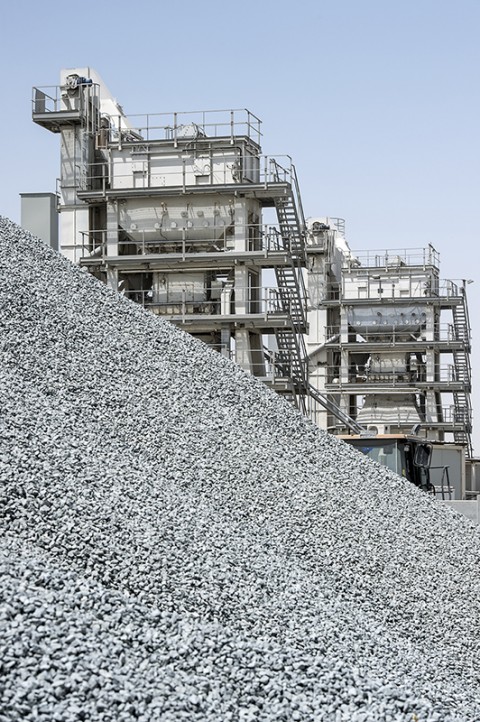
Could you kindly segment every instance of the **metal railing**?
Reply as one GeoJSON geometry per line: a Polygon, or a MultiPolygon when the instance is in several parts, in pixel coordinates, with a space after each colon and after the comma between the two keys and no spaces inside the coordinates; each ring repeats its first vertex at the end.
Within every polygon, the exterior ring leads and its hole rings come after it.
{"type": "Polygon", "coordinates": [[[215,215],[208,222],[205,216],[199,217],[193,211],[188,218],[167,219],[153,226],[132,222],[127,228],[110,231],[106,229],[79,232],[80,242],[76,244],[62,245],[62,251],[75,255],[74,263],[83,260],[97,260],[108,261],[109,257],[132,257],[171,254],[180,255],[184,261],[192,252],[230,252],[234,250],[235,239],[234,234],[245,239],[247,253],[260,252],[264,254],[289,252],[278,226],[273,224],[216,225],[215,215]]]}
{"type": "MultiPolygon", "coordinates": [[[[237,109],[200,110],[145,114],[126,115],[122,113],[103,113],[102,117],[106,120],[107,141],[115,143],[142,140],[147,141],[165,140],[172,141],[176,144],[181,141],[189,141],[201,138],[228,138],[232,144],[237,137],[247,137],[259,146],[261,137],[261,120],[247,108],[237,109]]],[[[57,113],[70,110],[67,99],[81,99],[83,90],[95,88],[94,92],[96,97],[100,97],[98,84],[89,82],[78,86],[69,93],[66,85],[37,86],[32,89],[32,103],[33,113],[57,113]]],[[[99,102],[98,109],[102,110],[99,102]]]]}
{"type": "MultiPolygon", "coordinates": [[[[462,429],[467,425],[471,425],[471,413],[462,414],[453,406],[443,406],[439,411],[438,420],[426,420],[422,422],[422,430],[438,429],[447,434],[453,434],[456,428],[462,429]]],[[[414,424],[418,422],[419,419],[417,410],[412,406],[411,408],[398,409],[396,414],[393,409],[389,409],[388,419],[386,419],[383,412],[374,413],[373,410],[369,412],[368,422],[362,422],[368,425],[378,423],[382,424],[386,422],[390,427],[402,429],[404,433],[408,433],[414,424]]],[[[311,411],[309,415],[316,424],[323,425],[321,419],[324,419],[325,410],[317,407],[312,407],[311,411]]],[[[339,423],[332,428],[341,428],[343,424],[339,423]]],[[[335,394],[329,394],[326,396],[335,399],[335,394]]]]}
{"type": "Polygon", "coordinates": [[[403,280],[394,282],[387,276],[373,276],[369,274],[355,277],[347,275],[342,278],[342,288],[341,297],[343,301],[384,301],[392,299],[406,303],[411,299],[417,303],[432,298],[463,298],[465,293],[464,288],[459,281],[451,280],[443,280],[420,277],[416,274],[404,274],[400,273],[395,274],[403,280]]]}
{"type": "MultiPolygon", "coordinates": [[[[284,365],[284,353],[280,354],[280,352],[264,347],[264,358],[262,363],[249,363],[249,370],[251,374],[265,381],[272,383],[276,381],[280,381],[284,382],[287,378],[281,370],[284,365]]],[[[207,343],[208,348],[217,352],[234,362],[241,365],[242,360],[241,355],[234,346],[223,344],[207,343]]],[[[294,360],[292,355],[291,361],[294,360]]]]}
{"type": "Polygon", "coordinates": [[[425,248],[412,248],[377,250],[361,250],[357,251],[350,257],[344,259],[344,267],[349,269],[361,267],[383,269],[390,271],[395,268],[401,268],[407,266],[413,266],[425,268],[438,268],[440,261],[440,255],[432,245],[429,245],[425,248]]]}
{"type": "Polygon", "coordinates": [[[119,290],[121,294],[157,314],[179,318],[184,318],[188,316],[203,316],[220,315],[224,316],[241,315],[255,315],[265,318],[279,315],[284,316],[290,313],[290,305],[294,307],[295,300],[294,295],[290,293],[290,298],[283,293],[281,298],[278,287],[256,287],[234,286],[232,282],[226,281],[222,288],[215,291],[212,298],[212,290],[207,287],[203,291],[193,283],[186,283],[171,289],[167,287],[163,289],[141,289],[124,287],[119,290]]]}
{"type": "MultiPolygon", "coordinates": [[[[261,134],[261,120],[247,109],[223,109],[217,110],[184,111],[152,114],[137,114],[127,116],[129,127],[145,141],[167,140],[172,141],[176,144],[180,141],[190,141],[202,138],[228,138],[232,144],[239,137],[246,137],[260,145],[261,134]]],[[[114,116],[110,118],[114,126],[112,133],[111,142],[118,142],[118,132],[115,128],[121,127],[114,116]]]]}
{"type": "Polygon", "coordinates": [[[347,336],[342,339],[340,326],[327,326],[324,330],[324,345],[337,345],[349,343],[356,343],[361,353],[363,343],[385,344],[414,343],[420,342],[433,345],[438,342],[455,345],[459,342],[468,345],[470,337],[469,329],[465,325],[459,326],[448,322],[436,324],[433,334],[429,329],[427,337],[427,325],[424,321],[420,330],[418,321],[413,321],[409,331],[407,321],[402,321],[402,328],[396,327],[393,323],[387,327],[379,325],[373,329],[366,330],[358,329],[350,330],[347,336]]]}
{"type": "Polygon", "coordinates": [[[359,365],[352,365],[348,371],[333,365],[322,366],[322,370],[326,384],[331,384],[340,389],[347,385],[369,386],[373,385],[380,389],[400,387],[407,389],[422,384],[442,384],[446,385],[455,384],[469,384],[469,377],[458,372],[453,364],[434,364],[432,368],[426,367],[423,363],[416,368],[395,368],[387,362],[382,365],[381,360],[376,362],[376,366],[373,370],[359,365]]]}
{"type": "MultiPolygon", "coordinates": [[[[34,116],[37,113],[56,113],[60,112],[81,109],[83,97],[83,93],[78,92],[74,94],[69,94],[67,90],[66,86],[52,85],[32,88],[32,112],[34,116]],[[78,103],[79,107],[74,107],[75,102],[78,103]]],[[[78,87],[87,91],[88,97],[96,99],[98,104],[100,95],[99,89],[99,85],[95,83],[91,83],[87,85],[81,85],[78,87]]]]}
{"type": "Polygon", "coordinates": [[[329,218],[330,222],[335,226],[332,230],[336,230],[343,237],[345,237],[346,227],[346,223],[345,219],[337,217],[334,217],[330,216],[329,218]]]}
{"type": "Polygon", "coordinates": [[[39,113],[55,113],[65,109],[62,93],[60,86],[44,86],[40,87],[32,87],[32,97],[31,101],[32,105],[32,115],[39,113]]]}
{"type": "Polygon", "coordinates": [[[61,113],[72,117],[77,117],[84,127],[92,136],[96,136],[100,128],[100,85],[90,82],[86,84],[80,83],[76,89],[72,91],[65,86],[47,86],[40,88],[33,88],[32,105],[32,116],[35,121],[44,124],[50,115],[61,113]]]}
{"type": "Polygon", "coordinates": [[[435,493],[439,492],[442,500],[446,500],[446,495],[448,496],[448,500],[452,500],[452,492],[454,491],[454,487],[450,485],[449,465],[443,465],[441,466],[430,466],[429,469],[431,478],[430,480],[434,487],[435,493]],[[431,474],[432,471],[441,472],[439,481],[438,478],[439,474],[431,474]]]}
{"type": "Polygon", "coordinates": [[[159,155],[152,158],[129,158],[130,163],[125,163],[123,157],[117,164],[114,160],[89,164],[88,171],[82,184],[76,187],[79,192],[99,194],[110,192],[122,193],[126,191],[138,193],[144,190],[197,187],[199,177],[202,181],[201,186],[204,193],[209,186],[248,184],[260,184],[266,187],[270,185],[281,183],[292,185],[296,180],[294,168],[290,156],[244,155],[231,151],[216,150],[207,156],[196,156],[192,153],[172,158],[163,158],[159,155]]]}

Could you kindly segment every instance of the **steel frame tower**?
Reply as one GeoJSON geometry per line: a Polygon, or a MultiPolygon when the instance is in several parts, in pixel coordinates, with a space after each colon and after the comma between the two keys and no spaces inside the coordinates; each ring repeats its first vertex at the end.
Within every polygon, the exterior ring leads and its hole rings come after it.
{"type": "MultiPolygon", "coordinates": [[[[310,382],[365,428],[384,433],[407,433],[417,425],[421,425],[421,434],[431,439],[454,442],[465,447],[467,456],[472,456],[471,433],[472,428],[471,411],[470,328],[465,283],[441,279],[439,273],[439,255],[434,248],[352,252],[343,237],[344,222],[337,219],[311,219],[308,223],[307,249],[310,334],[306,337],[310,382]]],[[[317,423],[335,433],[349,433],[337,415],[322,413],[317,418],[317,423]]]]}
{"type": "Polygon", "coordinates": [[[289,157],[268,157],[261,154],[261,121],[247,110],[207,111],[127,117],[96,72],[89,67],[62,71],[60,86],[33,89],[33,122],[61,136],[61,175],[59,183],[60,251],[120,292],[179,325],[291,399],[305,412],[307,387],[304,336],[306,329],[305,291],[301,269],[305,264],[304,221],[295,169],[289,157]],[[265,226],[262,215],[265,208],[274,208],[277,221],[265,226]],[[264,286],[265,271],[270,270],[271,286],[264,286]]]}

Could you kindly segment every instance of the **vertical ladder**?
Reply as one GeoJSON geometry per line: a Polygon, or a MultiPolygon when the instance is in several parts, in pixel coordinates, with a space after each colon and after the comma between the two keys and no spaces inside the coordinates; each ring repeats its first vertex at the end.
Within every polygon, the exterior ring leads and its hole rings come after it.
{"type": "Polygon", "coordinates": [[[472,411],[470,398],[471,386],[470,345],[470,327],[466,299],[464,289],[462,289],[461,303],[452,307],[454,339],[462,343],[462,347],[453,351],[453,359],[455,374],[455,381],[461,383],[462,389],[453,391],[455,423],[462,423],[463,429],[454,432],[455,442],[465,445],[467,457],[471,458],[473,454],[471,435],[472,431],[471,416],[472,411]]]}

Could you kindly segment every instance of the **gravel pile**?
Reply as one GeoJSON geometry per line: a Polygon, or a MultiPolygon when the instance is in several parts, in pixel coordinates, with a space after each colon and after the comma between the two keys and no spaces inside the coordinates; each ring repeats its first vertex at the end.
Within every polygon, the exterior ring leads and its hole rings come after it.
{"type": "Polygon", "coordinates": [[[407,721],[480,720],[479,650],[480,628],[480,538],[478,528],[333,437],[323,434],[275,394],[194,339],[117,295],[4,218],[0,220],[0,379],[1,577],[0,722],[26,720],[57,721],[247,720],[407,721]]]}

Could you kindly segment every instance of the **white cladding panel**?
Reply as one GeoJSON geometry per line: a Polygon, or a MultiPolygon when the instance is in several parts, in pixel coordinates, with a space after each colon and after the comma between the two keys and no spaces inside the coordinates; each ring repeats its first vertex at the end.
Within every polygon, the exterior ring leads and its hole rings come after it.
{"type": "Polygon", "coordinates": [[[424,298],[429,295],[432,287],[432,279],[424,272],[414,273],[410,275],[393,275],[374,272],[370,274],[362,273],[357,274],[345,273],[343,280],[343,292],[345,300],[354,299],[380,299],[409,297],[416,298],[424,298]]]}
{"type": "Polygon", "coordinates": [[[246,181],[259,182],[259,158],[247,154],[243,159],[238,149],[214,152],[210,154],[196,154],[186,155],[176,150],[166,152],[154,149],[149,152],[132,152],[129,147],[118,150],[112,149],[111,178],[111,187],[116,190],[128,188],[152,188],[190,186],[206,184],[221,185],[230,185],[246,181]]]}
{"type": "Polygon", "coordinates": [[[86,206],[85,208],[65,209],[61,209],[59,220],[60,249],[61,253],[74,263],[78,263],[87,253],[84,239],[88,238],[89,226],[89,210],[86,206]]]}
{"type": "Polygon", "coordinates": [[[205,301],[206,297],[205,278],[204,273],[195,273],[163,274],[159,273],[155,274],[154,289],[154,298],[155,302],[163,304],[176,304],[200,302],[205,301]]]}

